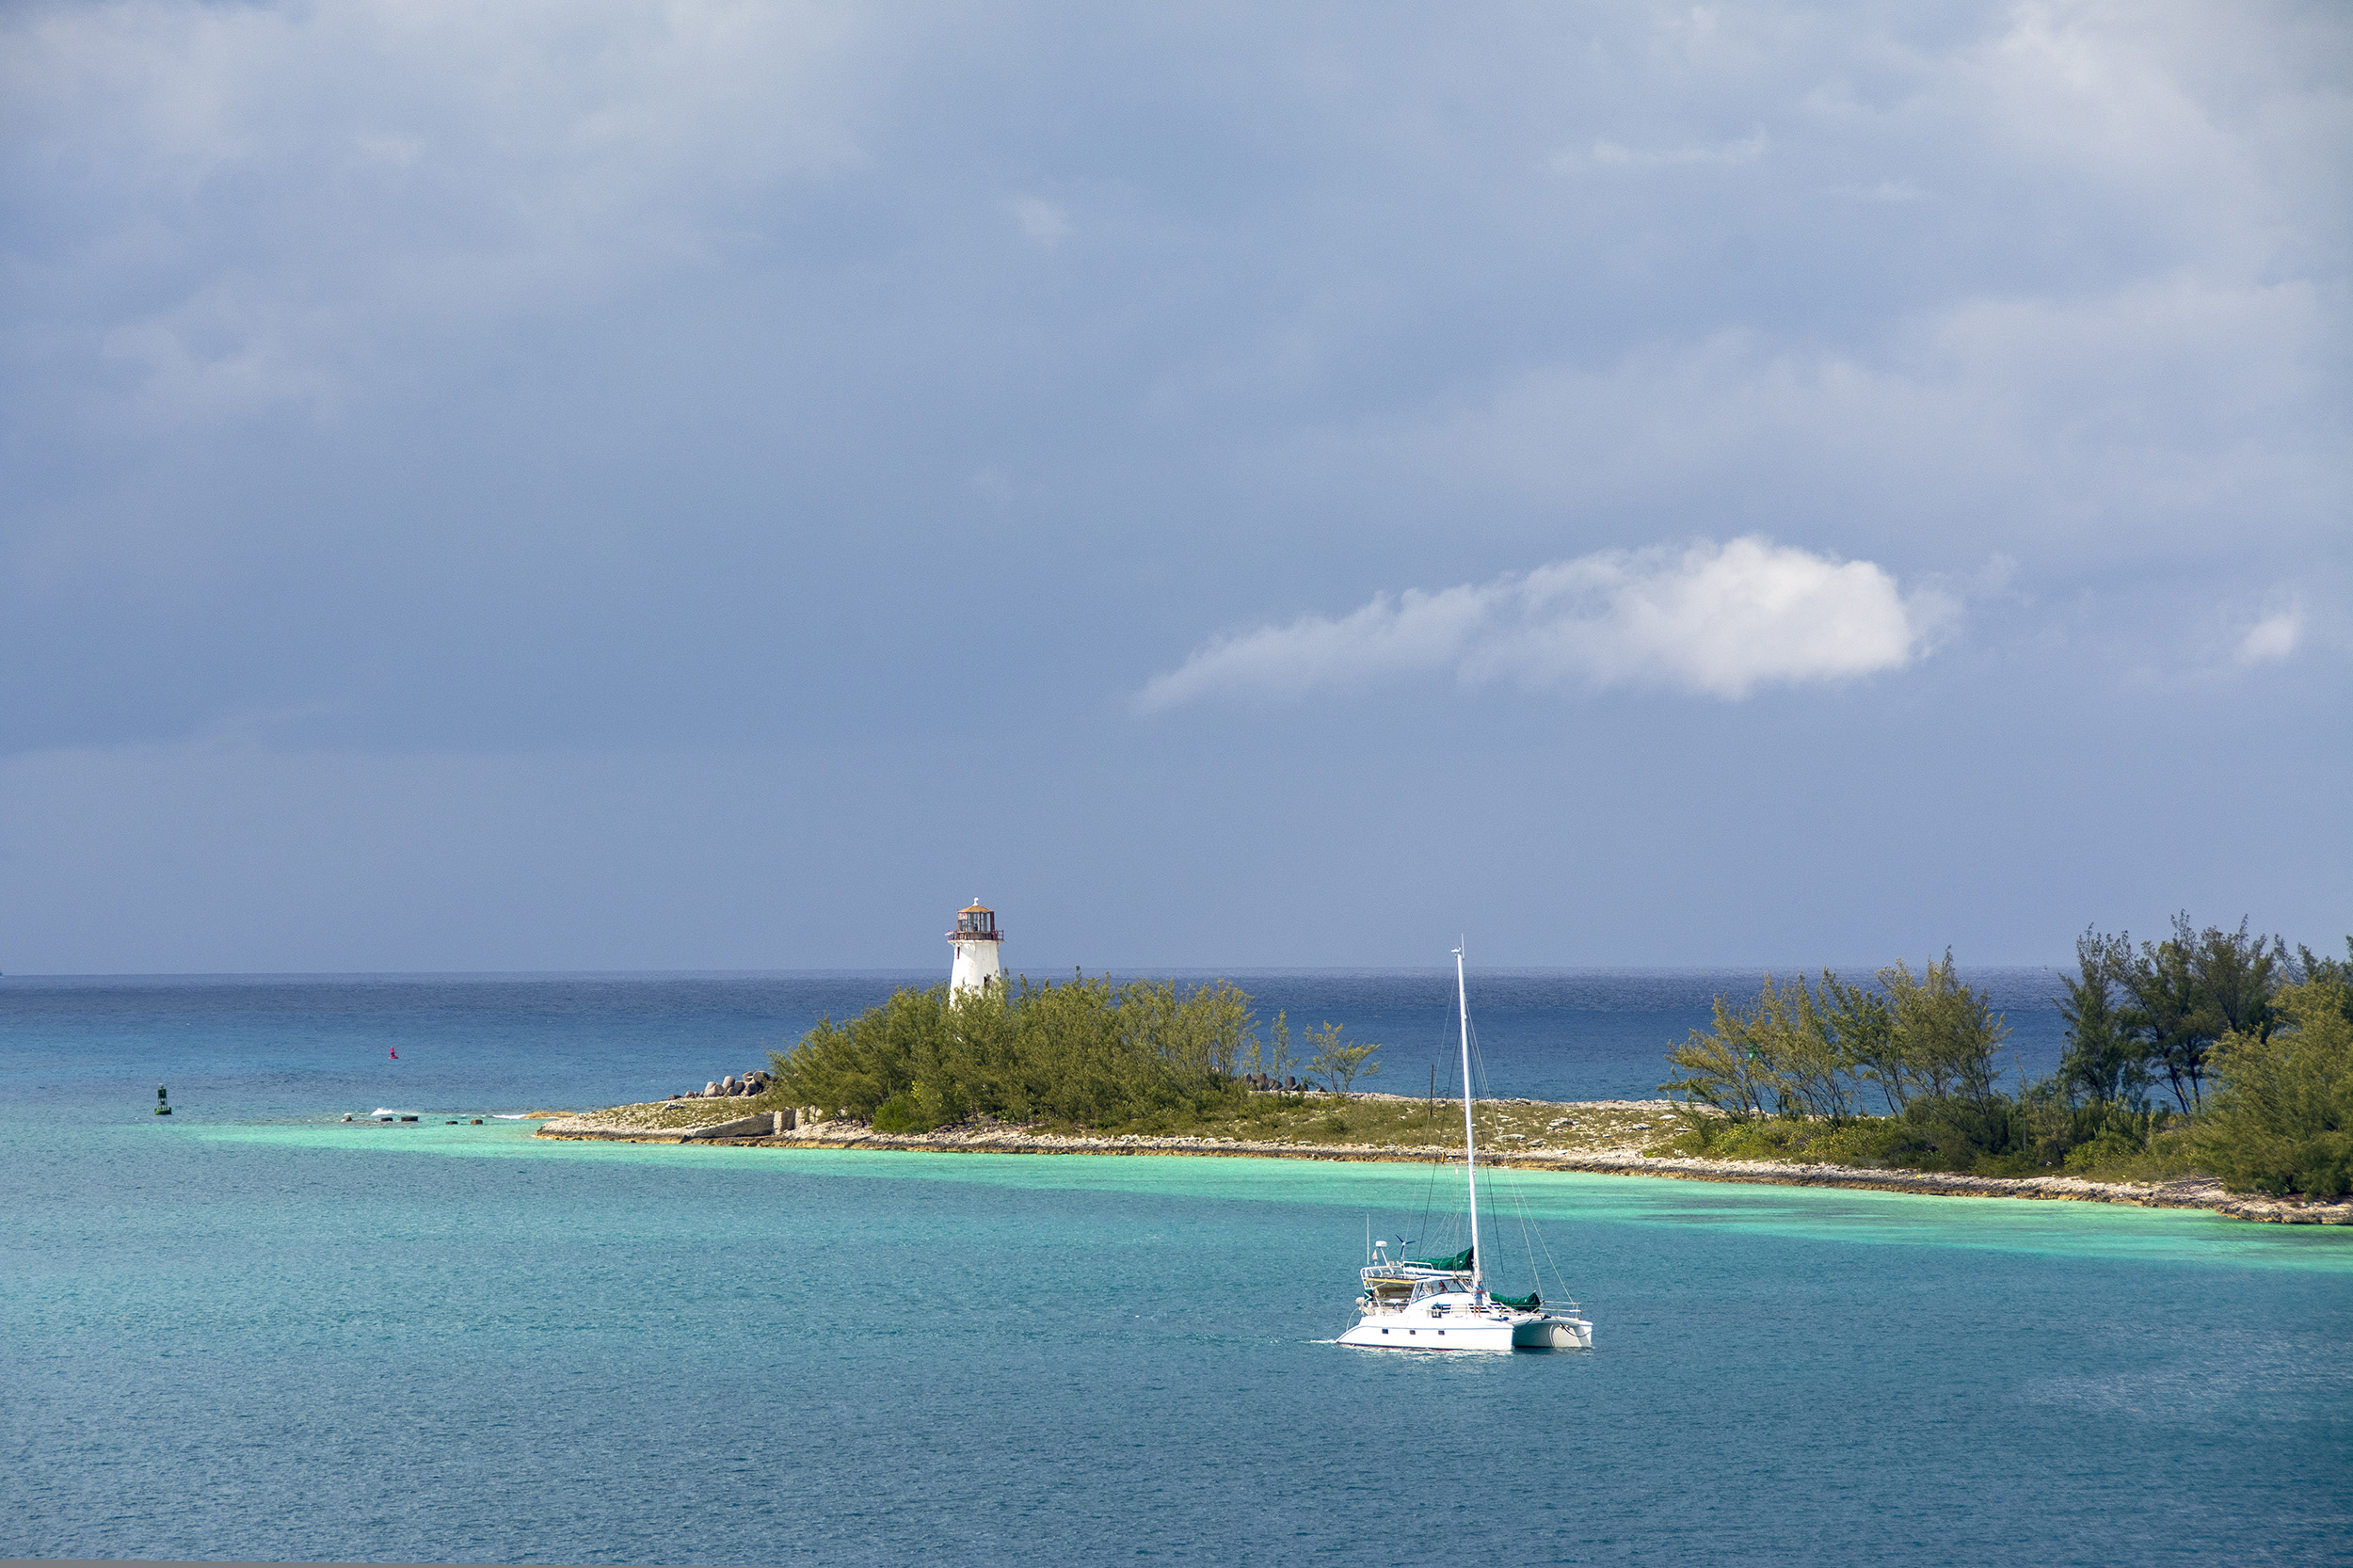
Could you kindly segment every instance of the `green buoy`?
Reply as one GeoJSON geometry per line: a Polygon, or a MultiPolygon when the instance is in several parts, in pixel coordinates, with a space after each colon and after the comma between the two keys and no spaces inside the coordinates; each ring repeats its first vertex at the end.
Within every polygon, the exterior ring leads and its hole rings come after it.
{"type": "Polygon", "coordinates": [[[159,1085],[157,1093],[158,1103],[153,1113],[157,1115],[172,1115],[172,1110],[168,1101],[166,1087],[159,1085]]]}

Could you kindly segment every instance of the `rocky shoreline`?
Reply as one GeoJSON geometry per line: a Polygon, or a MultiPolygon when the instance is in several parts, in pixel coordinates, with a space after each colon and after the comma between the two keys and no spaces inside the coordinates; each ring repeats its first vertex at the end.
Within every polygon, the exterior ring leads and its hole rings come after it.
{"type": "MultiPolygon", "coordinates": [[[[1451,1145],[1315,1144],[1212,1137],[1065,1135],[984,1119],[923,1134],[887,1134],[854,1120],[812,1122],[778,1133],[732,1135],[725,1104],[698,1106],[701,1125],[682,1125],[689,1102],[674,1100],[549,1117],[535,1134],[541,1138],[638,1143],[702,1143],[742,1147],[868,1149],[940,1153],[1066,1154],[1295,1159],[1361,1162],[1424,1162],[1451,1157],[1451,1145]]],[[[2158,1184],[2107,1183],[2065,1176],[2010,1178],[1826,1165],[1653,1156],[1630,1146],[1569,1150],[1499,1151],[1491,1163],[1513,1169],[1565,1171],[1734,1183],[1821,1187],[1962,1197],[2103,1202],[2151,1208],[2200,1208],[2257,1223],[2353,1224],[2353,1198],[2309,1201],[2229,1193],[2205,1177],[2158,1184]]],[[[1663,1110],[1663,1102],[1562,1102],[1562,1112],[1663,1110]]]]}

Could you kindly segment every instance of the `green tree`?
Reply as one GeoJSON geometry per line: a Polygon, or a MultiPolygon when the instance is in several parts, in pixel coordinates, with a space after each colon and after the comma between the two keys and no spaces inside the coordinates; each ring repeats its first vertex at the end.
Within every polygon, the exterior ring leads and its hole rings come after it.
{"type": "Polygon", "coordinates": [[[2348,1020],[2353,1020],[2353,936],[2348,936],[2345,942],[2348,956],[2342,961],[2316,955],[2312,950],[2299,944],[2293,977],[2299,983],[2334,982],[2344,987],[2343,995],[2346,1003],[2348,1020]]]}
{"type": "MultiPolygon", "coordinates": [[[[1852,1118],[1856,1084],[1849,1075],[1853,1064],[1828,1026],[1828,1020],[1801,977],[1778,989],[1769,974],[1759,997],[1757,1031],[1780,1110],[1785,1115],[1809,1116],[1840,1124],[1852,1118]]],[[[1825,970],[1826,982],[1835,978],[1825,970]]]]}
{"type": "Polygon", "coordinates": [[[1278,1086],[1289,1074],[1294,1063],[1286,1012],[1279,1011],[1263,1045],[1253,1033],[1245,1045],[1242,1064],[1243,1071],[1263,1074],[1273,1079],[1278,1086]]]}
{"type": "Polygon", "coordinates": [[[2069,1107],[2085,1098],[2096,1106],[2124,1102],[2139,1108],[2148,1083],[2142,1045],[2117,1008],[2114,963],[2108,940],[2089,930],[2077,939],[2079,977],[2064,982],[2065,995],[2056,1000],[2066,1025],[2066,1042],[2055,1086],[2069,1107]]]}
{"type": "Polygon", "coordinates": [[[2336,1197],[2353,1189],[2353,997],[2345,982],[2332,975],[2282,988],[2276,997],[2277,1027],[2262,1033],[2232,1032],[2216,1045],[2211,1064],[2217,1086],[2193,1137],[2193,1148],[2201,1161],[2233,1190],[2336,1197]]]}
{"type": "Polygon", "coordinates": [[[1891,1111],[1900,1115],[1910,1093],[1910,1077],[1901,1053],[1895,1048],[1893,1016],[1885,998],[1869,988],[1841,981],[1835,974],[1825,969],[1817,998],[1823,1027],[1848,1070],[1861,1082],[1877,1086],[1891,1111]]]}
{"type": "Polygon", "coordinates": [[[2212,927],[2197,932],[2185,911],[2174,918],[2172,937],[2133,948],[2128,934],[2105,941],[2109,972],[2124,998],[2120,1013],[2123,1027],[2139,1038],[2150,1071],[2165,1080],[2185,1113],[2200,1108],[2208,1073],[2208,1054],[2224,1035],[2234,1032],[2260,1035],[2271,1027],[2271,997],[2286,968],[2284,943],[2250,935],[2245,919],[2234,933],[2212,927]]]}
{"type": "Polygon", "coordinates": [[[1773,1078],[1758,1040],[1753,1017],[1719,994],[1713,1000],[1713,1029],[1691,1031],[1686,1044],[1670,1048],[1666,1059],[1678,1074],[1659,1085],[1660,1092],[1681,1095],[1689,1103],[1705,1104],[1738,1122],[1753,1120],[1765,1114],[1767,1097],[1773,1093],[1773,1078]]]}
{"type": "Polygon", "coordinates": [[[1311,1051],[1305,1069],[1309,1074],[1322,1076],[1327,1087],[1336,1094],[1346,1095],[1358,1076],[1377,1076],[1380,1064],[1372,1059],[1382,1048],[1376,1044],[1342,1045],[1342,1027],[1326,1021],[1321,1030],[1306,1032],[1303,1037],[1311,1051]]]}
{"type": "Polygon", "coordinates": [[[1669,1050],[1668,1061],[1681,1074],[1659,1087],[1743,1121],[1772,1112],[1791,1118],[1813,1118],[1839,1124],[1855,1118],[1863,1088],[1862,1061],[1881,1062],[1886,1054],[1887,1016],[1883,1003],[1825,971],[1819,999],[1801,977],[1783,985],[1767,974],[1754,1003],[1742,1009],[1720,995],[1714,1000],[1713,1030],[1693,1032],[1685,1045],[1669,1050]]]}
{"type": "Polygon", "coordinates": [[[1932,961],[1915,977],[1902,960],[1877,975],[1888,997],[1892,1021],[1892,1049],[1916,1091],[1940,1099],[1955,1096],[1982,1105],[1994,1097],[1994,1051],[2010,1032],[1985,994],[1960,983],[1950,949],[1941,962],[1932,961]]]}

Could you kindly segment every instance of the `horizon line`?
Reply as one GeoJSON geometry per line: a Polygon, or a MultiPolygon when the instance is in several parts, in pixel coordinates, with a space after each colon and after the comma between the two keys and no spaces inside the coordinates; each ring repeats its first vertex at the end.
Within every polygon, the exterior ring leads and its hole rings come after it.
{"type": "MultiPolygon", "coordinates": [[[[903,977],[934,973],[933,966],[844,966],[787,968],[644,968],[128,970],[0,971],[0,984],[11,981],[295,981],[369,980],[376,981],[585,979],[738,979],[834,977],[903,977]]],[[[1467,965],[1472,971],[1493,974],[1657,974],[1747,973],[1798,976],[1820,970],[1872,973],[1893,962],[1844,964],[1811,961],[1800,964],[1718,961],[1668,964],[1539,965],[1528,964],[1467,965]]],[[[1116,964],[1096,968],[1074,964],[1038,972],[1040,978],[1070,969],[1084,974],[1137,977],[1313,974],[1364,976],[1452,973],[1451,965],[1174,965],[1141,967],[1116,964]]],[[[2051,962],[1957,963],[1960,971],[2057,969],[2051,962]]],[[[1016,968],[1007,972],[1028,978],[1031,971],[1016,968]]]]}

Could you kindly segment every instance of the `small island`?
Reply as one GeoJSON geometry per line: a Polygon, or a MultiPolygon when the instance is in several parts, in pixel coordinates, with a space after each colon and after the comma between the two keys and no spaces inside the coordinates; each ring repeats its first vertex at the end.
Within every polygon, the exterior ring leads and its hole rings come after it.
{"type": "MultiPolygon", "coordinates": [[[[2076,1200],[2201,1208],[2269,1223],[2353,1224],[2353,939],[2343,962],[2183,923],[2165,944],[2087,936],[2065,1006],[2070,1047],[2057,1075],[2009,1091],[1997,1082],[1995,1051],[2007,1032],[1985,998],[1959,981],[1948,954],[1917,975],[1899,964],[1860,987],[1826,972],[1817,984],[1772,984],[1746,1009],[1719,998],[1714,1027],[1668,1052],[1671,1100],[1481,1101],[1476,1121],[1483,1156],[1510,1167],[1975,1196],[2076,1200]],[[2151,1103],[2159,1085],[2178,1103],[2151,1103]],[[1883,1114],[1860,1109],[1876,1093],[1883,1114]]],[[[1224,982],[1195,987],[1080,977],[1061,984],[1015,981],[904,990],[846,1024],[825,1019],[768,1066],[695,1095],[548,1119],[537,1136],[770,1147],[1428,1161],[1460,1156],[1459,1114],[1450,1102],[1358,1090],[1378,1070],[1378,1046],[1351,1042],[1331,1023],[1297,1037],[1280,1014],[1262,1033],[1248,994],[1224,982]]]]}

